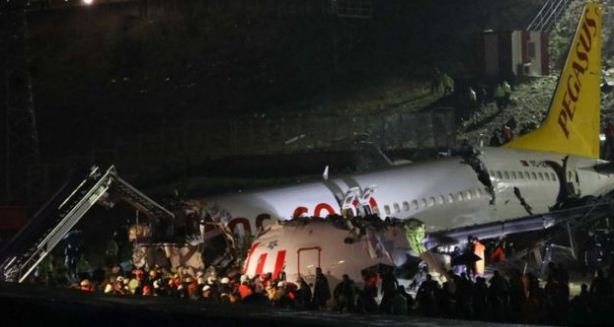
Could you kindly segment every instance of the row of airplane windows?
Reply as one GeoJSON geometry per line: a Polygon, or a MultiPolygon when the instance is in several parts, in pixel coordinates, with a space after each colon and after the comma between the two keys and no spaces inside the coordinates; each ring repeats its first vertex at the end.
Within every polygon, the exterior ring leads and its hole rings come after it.
{"type": "Polygon", "coordinates": [[[541,172],[517,171],[500,171],[490,171],[491,178],[511,180],[525,180],[523,179],[532,180],[551,181],[556,182],[557,178],[556,174],[552,172],[541,172]]]}
{"type": "Polygon", "coordinates": [[[414,200],[410,202],[404,200],[401,204],[393,202],[392,207],[389,205],[384,205],[384,211],[387,216],[391,215],[393,213],[399,213],[402,211],[406,211],[422,209],[436,205],[450,204],[456,201],[470,200],[474,198],[481,198],[483,191],[479,189],[474,190],[470,190],[458,192],[455,194],[450,193],[446,196],[442,195],[435,197],[424,198],[419,200],[414,200]]]}

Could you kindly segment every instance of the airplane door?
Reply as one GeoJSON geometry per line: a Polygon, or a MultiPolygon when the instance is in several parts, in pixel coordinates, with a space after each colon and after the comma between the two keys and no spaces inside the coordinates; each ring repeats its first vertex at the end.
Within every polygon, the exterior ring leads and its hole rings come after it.
{"type": "Polygon", "coordinates": [[[577,196],[581,196],[580,186],[580,182],[577,175],[577,159],[573,157],[569,156],[564,159],[564,163],[563,167],[565,172],[564,181],[569,193],[577,196]]]}
{"type": "Polygon", "coordinates": [[[297,250],[297,254],[298,260],[297,259],[298,271],[299,275],[305,278],[308,283],[315,283],[315,271],[317,267],[320,267],[321,259],[321,251],[322,251],[320,247],[309,247],[307,248],[301,248],[297,250]]]}

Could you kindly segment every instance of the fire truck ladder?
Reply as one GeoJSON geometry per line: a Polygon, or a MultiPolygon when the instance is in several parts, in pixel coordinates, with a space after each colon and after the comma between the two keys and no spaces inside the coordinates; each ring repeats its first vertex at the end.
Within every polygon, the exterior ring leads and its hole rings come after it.
{"type": "Polygon", "coordinates": [[[544,4],[540,10],[528,26],[526,31],[534,31],[549,32],[554,27],[570,4],[571,0],[548,0],[544,4]]]}
{"type": "Polygon", "coordinates": [[[103,174],[98,167],[94,166],[87,177],[79,183],[73,191],[64,199],[60,196],[66,194],[67,184],[62,187],[56,194],[8,244],[0,252],[0,280],[22,282],[32,273],[37,266],[54,248],[88,211],[107,191],[113,191],[119,194],[121,198],[138,209],[153,217],[174,219],[174,215],[118,176],[115,167],[111,166],[103,174]]]}

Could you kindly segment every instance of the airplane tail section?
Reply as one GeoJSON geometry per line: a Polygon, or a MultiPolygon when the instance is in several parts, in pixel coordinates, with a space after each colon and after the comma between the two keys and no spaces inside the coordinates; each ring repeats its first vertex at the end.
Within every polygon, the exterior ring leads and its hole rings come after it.
{"type": "Polygon", "coordinates": [[[594,3],[588,3],[585,7],[569,50],[565,64],[560,76],[552,99],[547,117],[539,128],[506,144],[506,148],[553,152],[593,158],[599,158],[600,108],[601,41],[602,10],[600,6],[594,3]]]}

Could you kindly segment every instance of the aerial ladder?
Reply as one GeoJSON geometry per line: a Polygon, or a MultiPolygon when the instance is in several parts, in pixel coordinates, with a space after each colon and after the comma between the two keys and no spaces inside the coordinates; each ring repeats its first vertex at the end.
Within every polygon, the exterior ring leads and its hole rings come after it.
{"type": "Polygon", "coordinates": [[[100,167],[93,166],[89,172],[86,178],[73,184],[66,182],[56,193],[34,216],[26,226],[0,249],[0,280],[20,283],[27,279],[46,256],[51,252],[94,205],[105,198],[108,193],[112,193],[152,218],[166,221],[167,229],[163,232],[167,237],[173,234],[172,230],[174,214],[163,207],[118,176],[114,166],[109,167],[106,171],[101,171],[100,167]]]}

